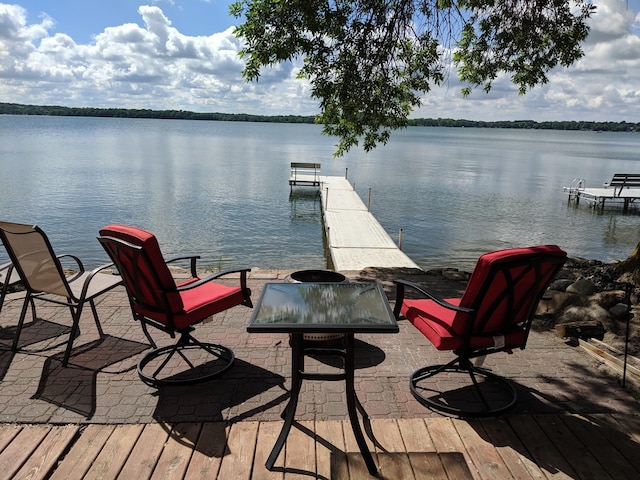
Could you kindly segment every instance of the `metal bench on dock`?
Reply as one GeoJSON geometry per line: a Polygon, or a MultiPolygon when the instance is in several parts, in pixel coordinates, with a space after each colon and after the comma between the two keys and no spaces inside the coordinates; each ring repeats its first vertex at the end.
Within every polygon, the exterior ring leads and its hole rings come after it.
{"type": "Polygon", "coordinates": [[[320,187],[320,179],[319,177],[321,165],[320,163],[314,163],[292,162],[291,165],[291,171],[289,180],[289,184],[292,189],[295,186],[305,186],[320,187]]]}
{"type": "Polygon", "coordinates": [[[623,211],[627,212],[630,204],[640,198],[640,174],[630,174],[616,173],[609,182],[605,183],[602,188],[587,188],[585,179],[575,178],[570,187],[564,187],[564,191],[569,197],[569,201],[574,200],[577,205],[582,197],[591,204],[594,208],[599,207],[604,210],[605,201],[614,201],[623,204],[623,211]]]}

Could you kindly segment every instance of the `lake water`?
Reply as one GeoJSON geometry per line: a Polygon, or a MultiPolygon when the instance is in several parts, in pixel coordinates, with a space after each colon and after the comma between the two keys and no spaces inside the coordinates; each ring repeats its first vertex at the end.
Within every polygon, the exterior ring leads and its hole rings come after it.
{"type": "Polygon", "coordinates": [[[585,205],[569,205],[562,189],[576,177],[585,178],[588,186],[599,186],[617,172],[640,173],[640,134],[520,130],[427,128],[413,127],[394,134],[389,144],[366,154],[359,150],[334,160],[334,139],[320,135],[321,127],[315,125],[0,115],[0,219],[41,225],[50,238],[57,253],[76,253],[91,268],[108,260],[95,238],[100,227],[111,222],[140,226],[155,233],[166,256],[190,253],[202,254],[201,266],[214,269],[246,266],[265,269],[326,268],[319,200],[312,189],[295,189],[292,196],[288,184],[290,161],[321,162],[323,175],[347,175],[366,204],[370,200],[371,211],[396,242],[403,228],[403,251],[425,269],[448,266],[471,270],[479,254],[495,249],[545,243],[557,243],[571,255],[606,261],[626,258],[640,240],[640,217],[636,210],[624,215],[620,207],[597,212],[585,205]]]}

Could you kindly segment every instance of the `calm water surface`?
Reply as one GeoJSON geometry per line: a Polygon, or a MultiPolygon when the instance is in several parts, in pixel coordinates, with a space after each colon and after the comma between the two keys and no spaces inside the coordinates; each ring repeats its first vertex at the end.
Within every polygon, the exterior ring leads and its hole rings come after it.
{"type": "Polygon", "coordinates": [[[636,211],[624,215],[619,208],[596,212],[584,205],[569,205],[562,189],[576,177],[585,178],[588,186],[599,186],[617,172],[640,173],[640,138],[639,134],[481,129],[411,128],[394,135],[388,145],[367,154],[357,150],[340,159],[332,158],[335,140],[321,135],[319,126],[250,123],[22,116],[0,116],[0,219],[38,224],[47,232],[57,252],[76,253],[91,267],[108,261],[95,238],[100,227],[113,222],[139,226],[155,232],[166,256],[190,253],[202,254],[201,265],[215,269],[242,266],[285,269],[326,268],[319,199],[308,189],[296,189],[292,196],[288,185],[289,165],[292,161],[320,162],[323,175],[344,175],[348,168],[348,177],[366,203],[371,191],[371,211],[395,240],[403,228],[403,250],[423,268],[450,266],[471,270],[478,255],[488,250],[541,243],[556,243],[573,255],[607,261],[628,256],[640,239],[640,217],[636,211]]]}

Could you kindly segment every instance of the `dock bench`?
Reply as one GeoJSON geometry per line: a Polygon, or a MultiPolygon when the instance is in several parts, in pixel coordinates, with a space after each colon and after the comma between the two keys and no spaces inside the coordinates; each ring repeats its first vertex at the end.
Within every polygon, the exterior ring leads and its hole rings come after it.
{"type": "Polygon", "coordinates": [[[321,165],[320,163],[291,162],[291,171],[289,180],[289,184],[293,189],[293,186],[320,186],[320,177],[319,177],[321,165]]]}
{"type": "Polygon", "coordinates": [[[613,193],[614,197],[620,197],[620,196],[624,188],[640,188],[640,174],[625,174],[617,173],[613,175],[613,176],[611,181],[604,184],[605,188],[608,187],[614,187],[614,191],[613,193]]]}

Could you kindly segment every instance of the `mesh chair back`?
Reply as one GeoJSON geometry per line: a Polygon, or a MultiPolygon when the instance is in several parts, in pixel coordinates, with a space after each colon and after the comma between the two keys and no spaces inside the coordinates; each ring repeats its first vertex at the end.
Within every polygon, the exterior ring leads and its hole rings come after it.
{"type": "Polygon", "coordinates": [[[162,255],[156,237],[149,232],[138,228],[121,225],[109,225],[100,230],[100,242],[118,268],[128,293],[134,309],[137,313],[157,319],[162,318],[163,323],[167,322],[166,317],[179,312],[183,309],[183,303],[180,295],[176,290],[176,284],[162,255]]]}
{"type": "Polygon", "coordinates": [[[45,233],[37,226],[5,222],[0,222],[0,236],[7,252],[26,287],[33,292],[40,292],[58,295],[69,298],[73,298],[60,263],[55,254],[45,233]]]}
{"type": "Polygon", "coordinates": [[[460,302],[460,306],[472,308],[476,311],[473,324],[469,326],[469,314],[457,313],[453,323],[453,328],[459,335],[503,335],[517,326],[521,327],[532,320],[537,303],[553,278],[562,267],[566,259],[566,252],[554,245],[504,250],[484,254],[479,258],[460,302]]]}

